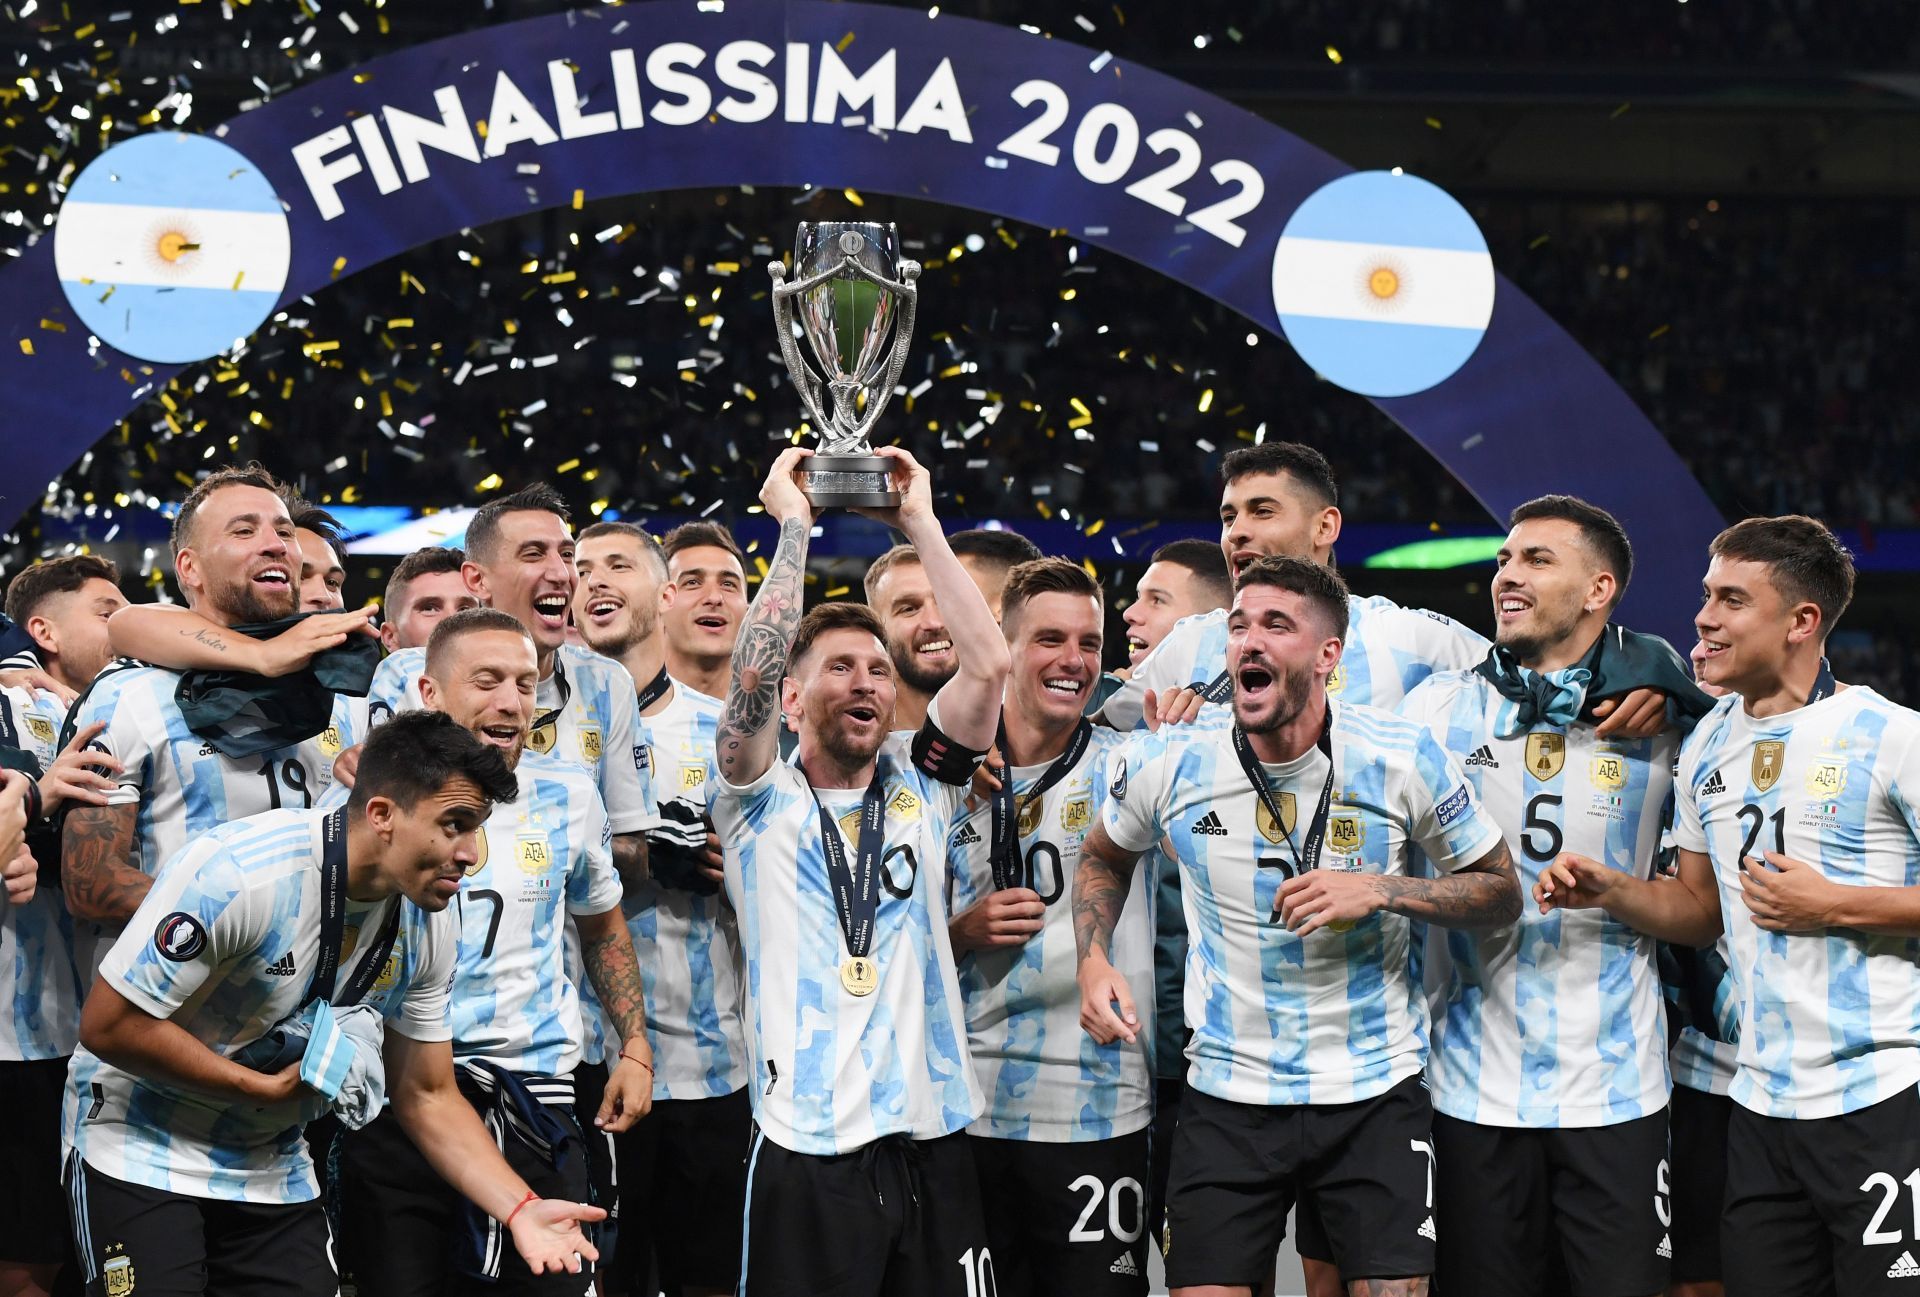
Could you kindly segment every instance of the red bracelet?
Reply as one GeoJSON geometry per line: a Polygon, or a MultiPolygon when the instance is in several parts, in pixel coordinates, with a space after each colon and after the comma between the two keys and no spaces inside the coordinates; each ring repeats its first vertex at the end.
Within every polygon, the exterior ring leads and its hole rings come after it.
{"type": "Polygon", "coordinates": [[[623,1049],[619,1054],[620,1058],[633,1062],[647,1070],[650,1075],[654,1075],[654,1068],[652,1064],[637,1057],[626,1054],[623,1049]]]}
{"type": "Polygon", "coordinates": [[[529,1203],[540,1199],[537,1194],[530,1190],[525,1197],[516,1205],[504,1220],[503,1225],[510,1228],[514,1217],[529,1203]]]}

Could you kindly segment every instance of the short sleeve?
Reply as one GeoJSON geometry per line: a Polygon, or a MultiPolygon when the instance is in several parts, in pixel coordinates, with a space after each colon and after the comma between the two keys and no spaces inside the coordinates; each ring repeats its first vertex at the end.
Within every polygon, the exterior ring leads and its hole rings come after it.
{"type": "Polygon", "coordinates": [[[458,921],[452,908],[435,913],[416,911],[421,954],[403,998],[389,1015],[390,1026],[402,1035],[425,1044],[451,1040],[450,996],[456,965],[458,921]]]}
{"type": "Polygon", "coordinates": [[[571,865],[567,882],[566,901],[568,912],[579,915],[600,915],[619,906],[624,891],[613,865],[611,851],[612,827],[603,802],[596,789],[584,784],[576,790],[569,791],[582,799],[569,827],[571,865]]]}
{"type": "Polygon", "coordinates": [[[184,848],[164,865],[154,884],[105,959],[99,975],[136,1006],[158,1018],[168,1018],[197,993],[223,965],[257,947],[266,937],[273,907],[242,886],[240,874],[220,843],[203,839],[184,848]]]}
{"type": "Polygon", "coordinates": [[[643,740],[636,693],[631,689],[610,688],[607,693],[609,717],[606,750],[600,763],[600,789],[615,833],[641,833],[658,821],[659,813],[652,782],[647,746],[643,740]]]}
{"type": "MultiPolygon", "coordinates": [[[[409,692],[413,682],[424,667],[424,652],[409,648],[388,656],[378,666],[364,702],[364,722],[355,721],[352,742],[365,742],[373,729],[398,712],[410,709],[409,692]]],[[[337,696],[333,720],[338,723],[341,712],[340,704],[346,700],[337,696]]],[[[348,732],[344,727],[341,731],[344,740],[348,732]]]]}
{"type": "Polygon", "coordinates": [[[1178,622],[1109,698],[1101,709],[1100,716],[1107,725],[1123,733],[1139,730],[1144,724],[1144,696],[1149,689],[1161,695],[1168,689],[1185,687],[1195,682],[1177,677],[1187,673],[1181,665],[1193,660],[1193,643],[1204,631],[1198,618],[1187,618],[1178,622]]]}
{"type": "MultiPolygon", "coordinates": [[[[1709,853],[1709,844],[1695,791],[1701,746],[1712,726],[1703,724],[1696,727],[1682,747],[1672,791],[1672,811],[1671,832],[1674,844],[1678,849],[1700,854],[1709,853]]],[[[1911,787],[1920,788],[1919,782],[1911,787]]]]}
{"type": "Polygon", "coordinates": [[[107,794],[109,806],[138,805],[150,780],[156,740],[164,743],[165,728],[122,689],[111,685],[104,689],[90,691],[72,720],[76,735],[97,722],[105,722],[105,728],[87,747],[103,752],[119,760],[123,769],[115,778],[115,787],[107,794]]]}
{"type": "Polygon", "coordinates": [[[1440,872],[1455,872],[1482,858],[1502,840],[1501,831],[1477,796],[1454,757],[1444,750],[1427,727],[1421,726],[1414,747],[1411,771],[1407,780],[1408,835],[1440,872]]]}
{"type": "Polygon", "coordinates": [[[1160,821],[1166,781],[1168,740],[1156,733],[1136,734],[1108,756],[1106,786],[1100,814],[1107,835],[1120,849],[1137,854],[1148,850],[1162,835],[1160,821]]]}

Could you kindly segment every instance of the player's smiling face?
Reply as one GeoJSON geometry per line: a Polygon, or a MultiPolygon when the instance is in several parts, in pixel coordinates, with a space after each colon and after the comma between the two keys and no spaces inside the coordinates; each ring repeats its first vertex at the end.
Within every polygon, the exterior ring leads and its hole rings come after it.
{"type": "Polygon", "coordinates": [[[577,583],[574,565],[574,543],[561,517],[543,510],[520,510],[501,515],[492,553],[485,563],[474,562],[476,592],[489,604],[517,618],[530,631],[542,656],[558,648],[566,640],[569,605],[577,583]]]}
{"type": "Polygon", "coordinates": [[[943,620],[921,563],[900,562],[887,569],[870,597],[885,630],[887,647],[900,680],[922,693],[933,694],[957,672],[958,664],[950,633],[943,620]]]}
{"type": "Polygon", "coordinates": [[[300,553],[295,542],[295,530],[284,503],[274,491],[237,483],[215,490],[202,501],[192,522],[190,544],[182,550],[175,568],[192,605],[199,611],[213,613],[231,625],[265,622],[292,615],[296,608],[300,553]]]}
{"type": "Polygon", "coordinates": [[[1340,515],[1338,509],[1320,502],[1285,473],[1246,474],[1225,485],[1220,509],[1222,549],[1230,568],[1236,576],[1258,557],[1289,556],[1326,562],[1340,530],[1340,515]]]}
{"type": "Polygon", "coordinates": [[[612,532],[577,543],[573,562],[579,581],[572,600],[573,619],[587,647],[615,658],[655,633],[665,597],[658,569],[637,538],[612,532]]]}
{"type": "Polygon", "coordinates": [[[461,571],[449,571],[424,574],[407,583],[398,599],[400,606],[393,619],[383,626],[382,639],[389,651],[411,647],[424,647],[439,621],[452,612],[480,606],[480,599],[468,588],[461,571]],[[388,631],[393,633],[388,643],[388,631]]]}
{"type": "Polygon", "coordinates": [[[747,606],[744,576],[738,559],[728,550],[715,546],[689,546],[670,557],[669,571],[674,594],[662,618],[668,644],[676,655],[691,659],[713,659],[731,656],[747,606]]]}
{"type": "Polygon", "coordinates": [[[1012,709],[1059,724],[1072,722],[1082,714],[1093,682],[1098,678],[1102,643],[1102,615],[1098,603],[1090,596],[1048,591],[1034,596],[1016,608],[1011,625],[1007,626],[1012,662],[1008,700],[1012,709]]]}
{"type": "Polygon", "coordinates": [[[303,612],[320,612],[339,611],[344,608],[343,590],[345,573],[332,547],[322,535],[307,528],[296,528],[295,537],[300,554],[299,610],[303,612]]]}
{"type": "Polygon", "coordinates": [[[450,643],[420,683],[422,700],[427,708],[444,712],[486,744],[499,748],[510,769],[516,766],[525,749],[535,706],[537,668],[534,647],[524,634],[503,630],[470,630],[450,643]]]}
{"type": "Polygon", "coordinates": [[[1756,698],[1768,695],[1785,668],[1790,639],[1808,632],[1800,628],[1810,604],[1791,605],[1774,585],[1769,565],[1749,560],[1732,560],[1715,555],[1703,580],[1704,598],[1694,622],[1699,641],[1692,657],[1701,683],[1756,698]]]}
{"type": "Polygon", "coordinates": [[[455,775],[436,793],[421,797],[412,808],[395,807],[391,820],[390,873],[399,892],[427,912],[443,911],[457,895],[468,868],[478,861],[478,834],[492,807],[478,786],[464,775],[455,775]]]}
{"type": "Polygon", "coordinates": [[[874,758],[892,727],[896,696],[892,661],[880,641],[859,628],[840,628],[821,633],[782,684],[784,713],[798,716],[801,741],[821,750],[843,767],[855,768],[874,758]]]}
{"type": "Polygon", "coordinates": [[[1536,517],[1515,525],[1496,556],[1496,572],[1492,585],[1497,642],[1510,650],[1523,665],[1529,665],[1576,633],[1586,612],[1611,600],[1612,580],[1600,572],[1577,524],[1565,519],[1536,517]]]}
{"type": "Polygon", "coordinates": [[[92,577],[77,590],[60,593],[44,601],[28,621],[29,628],[36,620],[46,620],[45,637],[50,639],[62,673],[72,682],[89,682],[114,658],[107,620],[128,602],[114,583],[102,577],[92,577]]]}
{"type": "Polygon", "coordinates": [[[1308,704],[1316,675],[1323,683],[1338,662],[1342,645],[1314,604],[1302,594],[1258,583],[1239,590],[1229,617],[1228,663],[1233,672],[1235,718],[1248,733],[1269,733],[1292,721],[1308,704]]]}
{"type": "Polygon", "coordinates": [[[1202,610],[1194,589],[1196,583],[1188,568],[1163,561],[1152,563],[1142,575],[1136,586],[1136,598],[1122,614],[1128,631],[1129,664],[1136,667],[1164,638],[1178,620],[1202,610]]]}

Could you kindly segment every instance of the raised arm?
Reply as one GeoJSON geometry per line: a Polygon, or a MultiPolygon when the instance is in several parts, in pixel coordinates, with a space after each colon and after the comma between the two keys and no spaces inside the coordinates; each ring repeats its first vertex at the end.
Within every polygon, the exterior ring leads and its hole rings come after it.
{"type": "Polygon", "coordinates": [[[1097,1043],[1104,1045],[1120,1038],[1132,1044],[1139,1027],[1134,1001],[1125,978],[1110,962],[1113,934],[1127,897],[1139,853],[1126,851],[1111,839],[1104,824],[1096,824],[1084,840],[1073,883],[1072,904],[1078,960],[1078,979],[1082,997],[1081,1024],[1097,1043]]]}
{"type": "Polygon", "coordinates": [[[932,507],[930,475],[907,451],[896,447],[880,447],[874,452],[894,460],[894,484],[903,500],[894,510],[859,510],[901,530],[913,546],[951,636],[959,670],[936,694],[941,728],[959,745],[982,752],[994,744],[1010,657],[1001,629],[975,583],[952,552],[932,507]]]}
{"type": "Polygon", "coordinates": [[[813,513],[795,478],[796,469],[813,452],[791,447],[774,461],[760,495],[767,514],[781,525],[776,550],[760,589],[749,608],[732,656],[732,671],[726,701],[716,729],[716,762],[721,779],[734,786],[750,784],[767,771],[778,756],[778,725],[781,684],[787,668],[792,642],[804,609],[805,564],[813,513]]]}
{"type": "Polygon", "coordinates": [[[1699,947],[1710,945],[1722,934],[1722,916],[1719,897],[1710,859],[1703,853],[1682,849],[1677,852],[1677,867],[1673,875],[1641,880],[1582,856],[1565,852],[1543,870],[1533,894],[1543,913],[1559,908],[1601,908],[1634,929],[1667,943],[1699,947]]]}

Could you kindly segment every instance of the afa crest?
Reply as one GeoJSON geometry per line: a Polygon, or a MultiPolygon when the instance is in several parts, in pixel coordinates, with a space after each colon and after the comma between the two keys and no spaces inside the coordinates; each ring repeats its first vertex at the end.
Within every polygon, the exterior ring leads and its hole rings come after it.
{"type": "Polygon", "coordinates": [[[888,804],[888,809],[904,819],[914,819],[920,815],[920,802],[917,796],[903,787],[888,804]]]}
{"type": "Polygon", "coordinates": [[[1766,793],[1777,783],[1783,771],[1786,743],[1779,740],[1764,740],[1755,744],[1750,766],[1750,781],[1756,792],[1766,793]]]}
{"type": "Polygon", "coordinates": [[[330,725],[317,736],[317,741],[322,753],[329,757],[337,757],[342,750],[342,739],[338,726],[330,725]]]}
{"type": "Polygon", "coordinates": [[[579,731],[578,739],[582,758],[587,762],[596,764],[601,760],[603,749],[601,730],[596,726],[582,726],[579,731]]]}
{"type": "Polygon", "coordinates": [[[56,741],[56,730],[54,725],[49,719],[28,713],[24,718],[29,732],[36,740],[50,743],[56,741]]]}
{"type": "Polygon", "coordinates": [[[1337,663],[1329,675],[1325,688],[1327,693],[1331,695],[1338,695],[1344,692],[1347,677],[1344,663],[1337,663]]]}
{"type": "Polygon", "coordinates": [[[1067,801],[1062,808],[1061,818],[1062,828],[1069,833],[1082,831],[1090,827],[1091,821],[1091,799],[1085,795],[1067,801]]]}
{"type": "Polygon", "coordinates": [[[546,872],[554,863],[549,840],[543,835],[522,835],[516,838],[516,860],[521,870],[530,876],[538,876],[546,872]]]}
{"type": "Polygon", "coordinates": [[[372,991],[390,991],[397,985],[404,957],[397,939],[395,946],[389,955],[378,977],[373,984],[372,991]]]}
{"type": "Polygon", "coordinates": [[[1295,796],[1289,792],[1280,792],[1277,799],[1281,818],[1277,824],[1263,799],[1258,803],[1256,814],[1256,823],[1261,834],[1269,841],[1277,844],[1288,838],[1294,830],[1297,818],[1295,796]]]}
{"type": "Polygon", "coordinates": [[[1593,756],[1590,769],[1590,781],[1596,789],[1612,792],[1616,792],[1624,788],[1627,782],[1626,759],[1618,753],[1600,752],[1593,756]]]}
{"type": "Polygon", "coordinates": [[[1561,734],[1545,732],[1529,733],[1525,744],[1524,761],[1527,772],[1539,781],[1550,780],[1559,774],[1565,764],[1565,737],[1561,734]]]}
{"type": "Polygon", "coordinates": [[[693,791],[702,787],[706,780],[707,771],[705,765],[684,764],[679,767],[679,785],[681,792],[693,791]]]}
{"type": "Polygon", "coordinates": [[[1326,841],[1328,848],[1339,854],[1352,854],[1360,850],[1364,843],[1364,822],[1360,814],[1338,814],[1329,816],[1326,841]]]}
{"type": "Polygon", "coordinates": [[[1847,780],[1847,762],[1834,760],[1823,760],[1816,763],[1809,769],[1806,780],[1806,790],[1809,795],[1821,798],[1835,798],[1844,790],[1847,780]]]}
{"type": "Polygon", "coordinates": [[[127,1297],[134,1292],[136,1279],[135,1272],[130,1258],[124,1255],[107,1258],[102,1270],[103,1289],[107,1297],[127,1297]]]}

